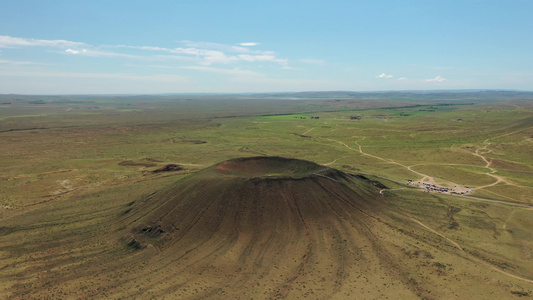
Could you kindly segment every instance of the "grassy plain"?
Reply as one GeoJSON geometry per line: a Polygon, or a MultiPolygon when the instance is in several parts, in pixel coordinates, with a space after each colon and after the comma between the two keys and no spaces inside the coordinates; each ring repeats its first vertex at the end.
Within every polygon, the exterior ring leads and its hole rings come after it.
{"type": "MultiPolygon", "coordinates": [[[[217,290],[200,281],[183,282],[181,288],[163,286],[174,270],[165,268],[166,274],[145,266],[148,256],[158,254],[133,252],[120,243],[118,216],[131,201],[137,201],[171,183],[225,160],[249,156],[280,156],[308,160],[353,174],[366,174],[390,187],[383,197],[394,213],[378,224],[374,233],[390,242],[387,252],[400,262],[411,275],[404,282],[382,270],[379,263],[373,261],[362,277],[347,277],[338,282],[300,281],[294,295],[289,291],[283,296],[304,295],[313,285],[314,296],[327,295],[340,299],[357,295],[359,299],[391,299],[398,295],[424,299],[505,298],[533,295],[533,221],[531,208],[440,194],[429,194],[403,184],[408,180],[431,180],[444,186],[465,185],[475,189],[471,196],[529,206],[533,205],[533,101],[513,94],[482,94],[379,94],[331,96],[317,94],[270,96],[250,95],[246,96],[74,97],[2,96],[0,108],[0,293],[0,297],[24,299],[39,298],[162,298],[165,294],[196,298],[207,294],[194,289],[208,289],[215,298],[229,297],[234,281],[223,281],[217,290]],[[151,172],[168,164],[179,164],[184,170],[159,173],[151,172]],[[150,281],[158,281],[157,288],[150,288],[150,281]]],[[[258,282],[269,286],[257,290],[265,291],[283,286],[282,282],[258,282]]],[[[260,299],[268,296],[250,295],[260,299]]]]}

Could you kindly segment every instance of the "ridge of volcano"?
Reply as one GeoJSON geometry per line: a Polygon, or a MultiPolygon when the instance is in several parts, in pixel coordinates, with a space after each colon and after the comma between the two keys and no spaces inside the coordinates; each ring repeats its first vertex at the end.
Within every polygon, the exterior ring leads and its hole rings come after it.
{"type": "Polygon", "coordinates": [[[216,170],[223,173],[238,174],[255,178],[268,178],[272,177],[281,178],[299,178],[308,177],[318,173],[333,170],[309,161],[272,156],[269,157],[263,156],[258,157],[254,157],[238,158],[225,161],[217,165],[216,170]]]}
{"type": "MultiPolygon", "coordinates": [[[[363,176],[352,175],[308,161],[278,157],[249,157],[227,160],[182,179],[151,195],[132,204],[124,214],[120,223],[127,229],[126,236],[121,240],[138,255],[157,256],[151,259],[154,270],[172,267],[172,272],[190,284],[192,281],[210,286],[209,290],[223,283],[226,274],[240,285],[267,281],[270,282],[258,290],[271,298],[286,297],[290,291],[291,296],[306,297],[292,288],[297,281],[321,278],[329,285],[341,281],[350,274],[369,272],[378,260],[380,265],[388,265],[387,258],[380,258],[385,251],[376,239],[374,227],[384,206],[383,200],[374,182],[363,176]],[[378,252],[369,249],[379,248],[378,252]],[[273,291],[272,286],[280,287],[273,291]]],[[[240,297],[257,294],[257,290],[241,291],[240,297]]],[[[334,289],[328,288],[329,293],[337,293],[334,289]]]]}
{"type": "Polygon", "coordinates": [[[163,248],[170,247],[177,240],[182,240],[192,233],[195,239],[217,235],[231,235],[235,231],[269,236],[272,232],[289,231],[296,229],[299,233],[306,228],[308,222],[318,222],[322,220],[341,218],[350,210],[360,214],[362,209],[376,209],[379,205],[377,189],[366,180],[343,172],[308,161],[278,157],[248,157],[228,160],[208,168],[181,180],[150,196],[128,210],[125,219],[130,225],[134,240],[131,244],[141,248],[148,244],[153,244],[163,248]]]}

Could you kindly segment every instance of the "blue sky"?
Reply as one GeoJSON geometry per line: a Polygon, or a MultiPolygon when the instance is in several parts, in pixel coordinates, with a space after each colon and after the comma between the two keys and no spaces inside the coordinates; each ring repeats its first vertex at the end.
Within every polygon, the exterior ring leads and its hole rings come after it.
{"type": "Polygon", "coordinates": [[[341,1],[291,0],[252,1],[230,0],[120,1],[0,0],[0,94],[121,94],[241,92],[276,92],[334,90],[369,91],[376,90],[485,89],[506,89],[533,90],[533,0],[407,0],[341,1]]]}

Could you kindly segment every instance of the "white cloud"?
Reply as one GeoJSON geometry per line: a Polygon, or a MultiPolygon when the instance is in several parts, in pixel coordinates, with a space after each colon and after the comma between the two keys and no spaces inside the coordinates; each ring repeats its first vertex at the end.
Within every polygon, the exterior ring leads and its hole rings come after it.
{"type": "Polygon", "coordinates": [[[222,44],[209,42],[203,42],[185,41],[181,41],[181,43],[188,47],[194,48],[198,48],[216,50],[224,52],[235,53],[263,53],[267,51],[252,50],[247,47],[241,45],[239,46],[222,44]]]}
{"type": "Polygon", "coordinates": [[[262,62],[274,62],[282,65],[286,65],[288,63],[287,59],[281,59],[277,58],[273,55],[246,55],[242,54],[237,56],[240,60],[251,62],[259,61],[262,62]]]}
{"type": "MultiPolygon", "coordinates": [[[[70,49],[66,49],[65,52],[71,54],[79,54],[81,51],[72,49],[68,48],[70,49]]],[[[84,50],[81,50],[83,51],[85,50],[86,52],[85,48],[84,50]]]]}
{"type": "Polygon", "coordinates": [[[241,43],[237,45],[229,45],[206,42],[181,41],[186,47],[169,48],[154,46],[105,45],[96,46],[84,43],[61,40],[43,40],[13,37],[9,36],[0,36],[0,47],[14,47],[33,46],[63,48],[59,53],[71,55],[94,57],[104,57],[136,59],[150,61],[162,61],[166,60],[185,61],[195,62],[200,65],[207,66],[217,64],[235,64],[245,62],[252,63],[265,62],[278,64],[282,66],[288,66],[288,60],[277,57],[274,51],[252,50],[247,47],[259,45],[258,43],[252,42],[241,43]],[[112,51],[105,51],[112,49],[112,51]]]}
{"type": "Polygon", "coordinates": [[[104,45],[99,48],[122,48],[138,50],[153,51],[163,51],[170,52],[173,50],[172,49],[160,47],[146,46],[137,46],[119,45],[104,45]]]}
{"type": "Polygon", "coordinates": [[[391,75],[388,75],[384,73],[381,74],[376,76],[376,78],[392,78],[395,76],[391,75]]]}
{"type": "Polygon", "coordinates": [[[176,48],[169,51],[172,53],[190,55],[197,57],[199,59],[199,63],[203,65],[220,64],[224,64],[235,63],[240,61],[253,62],[270,62],[277,63],[281,65],[287,65],[288,62],[287,59],[281,59],[272,54],[247,54],[229,55],[222,51],[206,49],[192,48],[176,48]]]}
{"type": "Polygon", "coordinates": [[[103,51],[88,49],[77,50],[68,48],[70,49],[65,49],[65,53],[75,55],[87,56],[92,57],[118,57],[127,58],[142,59],[146,57],[136,55],[127,54],[121,53],[103,51]]]}
{"type": "Polygon", "coordinates": [[[62,40],[42,40],[36,39],[22,38],[0,35],[0,47],[7,48],[19,46],[37,46],[60,47],[77,47],[85,45],[84,43],[62,40]]]}
{"type": "Polygon", "coordinates": [[[401,77],[396,80],[400,81],[404,81],[408,79],[405,77],[401,77]]]}
{"type": "Polygon", "coordinates": [[[139,50],[167,52],[182,55],[180,56],[167,56],[161,55],[152,57],[163,59],[196,60],[201,65],[224,64],[236,63],[241,61],[252,62],[270,62],[277,63],[284,66],[288,64],[288,60],[279,58],[271,51],[252,51],[244,47],[239,47],[215,43],[203,42],[182,41],[182,43],[189,47],[166,48],[146,46],[129,46],[125,45],[105,46],[105,47],[134,49],[139,50]]]}
{"type": "Polygon", "coordinates": [[[200,56],[218,56],[221,54],[225,54],[221,51],[211,50],[206,49],[190,48],[175,48],[173,49],[169,49],[170,52],[178,54],[184,54],[200,56]]]}
{"type": "Polygon", "coordinates": [[[448,80],[444,78],[439,75],[439,76],[434,77],[436,78],[426,79],[423,81],[427,82],[435,82],[439,83],[447,81],[448,80]]]}
{"type": "MultiPolygon", "coordinates": [[[[198,49],[194,49],[198,51],[196,55],[197,57],[201,59],[200,63],[204,65],[209,65],[218,63],[223,64],[227,64],[238,61],[238,59],[234,56],[229,56],[224,53],[225,52],[209,50],[198,49]]],[[[186,54],[195,54],[191,52],[186,54]]]]}

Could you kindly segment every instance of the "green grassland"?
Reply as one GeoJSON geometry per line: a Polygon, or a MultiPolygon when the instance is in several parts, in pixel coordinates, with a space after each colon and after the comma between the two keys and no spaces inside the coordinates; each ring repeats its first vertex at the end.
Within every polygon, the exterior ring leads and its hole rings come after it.
{"type": "MultiPolygon", "coordinates": [[[[120,97],[104,96],[78,97],[2,96],[0,108],[0,259],[0,295],[21,299],[42,298],[77,298],[80,294],[90,298],[151,297],[142,291],[141,279],[134,276],[141,266],[129,258],[119,263],[132,262],[131,270],[115,264],[108,258],[131,255],[112,233],[122,225],[106,221],[127,209],[128,203],[139,200],[170,183],[225,160],[251,156],[279,156],[307,160],[352,174],[361,174],[380,181],[392,190],[384,192],[383,198],[397,214],[386,221],[388,228],[381,231],[385,237],[396,231],[409,237],[404,242],[400,236],[396,242],[405,244],[404,249],[389,249],[410,264],[411,277],[420,287],[418,299],[456,299],[481,295],[500,299],[518,297],[516,291],[532,295],[533,281],[533,210],[533,107],[531,99],[524,101],[516,95],[492,95],[484,101],[482,92],[477,94],[413,96],[369,94],[342,100],[337,93],[327,99],[315,98],[315,94],[291,95],[299,100],[260,96],[200,96],[120,97]],[[408,179],[419,180],[429,176],[438,184],[470,186],[476,190],[471,195],[480,199],[424,192],[405,184],[408,179]],[[181,171],[157,173],[152,172],[169,164],[181,165],[181,171]],[[139,292],[133,295],[119,289],[112,292],[108,281],[139,292]],[[496,200],[530,207],[513,206],[484,200],[496,200]],[[433,252],[431,257],[415,256],[425,251],[433,252]]],[[[376,287],[364,291],[368,299],[392,296],[376,287]]],[[[368,276],[384,289],[390,283],[368,276]]]]}
{"type": "Polygon", "coordinates": [[[129,99],[89,98],[59,102],[45,99],[43,104],[4,105],[0,107],[0,133],[2,141],[0,187],[6,191],[0,198],[1,204],[14,207],[38,202],[62,189],[58,182],[62,180],[76,181],[72,188],[76,190],[142,176],[150,167],[117,165],[122,161],[158,160],[157,164],[174,163],[187,165],[185,174],[224,160],[240,156],[273,155],[301,158],[336,167],[349,166],[357,171],[371,173],[401,181],[421,177],[407,168],[447,181],[463,185],[482,186],[494,182],[484,160],[474,154],[477,151],[491,161],[496,175],[506,178],[496,186],[518,186],[516,197],[508,193],[502,198],[495,194],[490,198],[520,202],[532,195],[530,175],[533,171],[533,157],[530,150],[533,143],[533,112],[527,105],[509,106],[506,102],[486,104],[417,106],[394,109],[395,102],[388,102],[385,108],[368,108],[372,103],[333,100],[329,101],[268,101],[187,100],[129,99]],[[298,110],[307,111],[303,114],[285,112],[298,110]],[[308,112],[310,104],[318,109],[314,112],[308,112]],[[349,120],[354,115],[361,116],[361,120],[349,120]],[[69,110],[74,103],[78,109],[69,110]],[[344,103],[343,109],[338,110],[340,103],[344,103]],[[124,110],[123,106],[130,106],[131,110],[124,110]]]}

